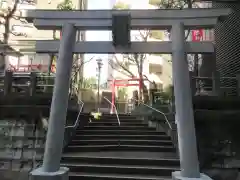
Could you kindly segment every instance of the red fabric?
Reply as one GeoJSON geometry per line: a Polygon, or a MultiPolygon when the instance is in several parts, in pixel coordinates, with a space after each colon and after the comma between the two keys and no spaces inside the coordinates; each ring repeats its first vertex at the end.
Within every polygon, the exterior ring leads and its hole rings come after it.
{"type": "Polygon", "coordinates": [[[203,38],[203,29],[199,29],[201,30],[192,30],[192,41],[201,41],[203,38]]]}

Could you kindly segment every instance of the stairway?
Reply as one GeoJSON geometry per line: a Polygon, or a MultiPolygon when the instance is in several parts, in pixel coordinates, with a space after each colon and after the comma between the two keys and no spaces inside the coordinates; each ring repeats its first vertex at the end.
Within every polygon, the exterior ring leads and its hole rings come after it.
{"type": "Polygon", "coordinates": [[[112,115],[106,114],[101,117],[101,120],[94,120],[83,128],[77,130],[76,135],[65,150],[62,158],[61,165],[70,168],[69,179],[72,180],[149,180],[170,180],[172,171],[179,170],[179,160],[176,154],[170,139],[164,132],[158,132],[154,129],[149,127],[140,120],[136,119],[136,117],[127,115],[119,115],[121,126],[118,125],[116,115],[112,115]]]}

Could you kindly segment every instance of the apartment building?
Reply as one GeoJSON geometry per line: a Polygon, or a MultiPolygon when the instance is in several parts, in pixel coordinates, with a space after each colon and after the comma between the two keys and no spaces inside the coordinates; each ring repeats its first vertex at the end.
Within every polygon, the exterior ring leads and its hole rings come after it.
{"type": "MultiPolygon", "coordinates": [[[[28,23],[26,20],[21,18],[21,11],[25,10],[34,9],[57,9],[57,5],[64,0],[20,0],[18,4],[17,9],[13,17],[10,22],[10,28],[9,45],[17,51],[21,53],[21,56],[12,55],[8,55],[6,59],[6,68],[17,71],[27,71],[34,70],[42,72],[47,72],[49,63],[53,55],[47,54],[38,54],[34,52],[34,41],[37,40],[53,39],[53,31],[37,30],[32,23],[28,23]]],[[[86,0],[72,0],[74,9],[85,9],[87,5],[86,0]]],[[[12,7],[16,0],[0,0],[0,5],[2,10],[3,9],[8,7],[12,7]]],[[[84,39],[84,32],[78,34],[78,40],[84,39]]],[[[0,38],[3,38],[4,27],[2,26],[0,29],[0,38]]],[[[56,32],[56,38],[60,38],[60,32],[56,32]]]]}
{"type": "MultiPolygon", "coordinates": [[[[84,71],[84,77],[89,78],[97,77],[97,73],[93,72],[93,68],[94,70],[98,69],[96,60],[99,59],[103,59],[102,64],[101,73],[100,84],[106,84],[107,81],[112,74],[112,70],[108,63],[108,59],[109,59],[113,58],[111,54],[86,54],[85,57],[85,61],[90,61],[88,60],[92,59],[91,61],[85,64],[84,71]]],[[[112,41],[112,32],[110,31],[106,31],[92,30],[90,31],[86,31],[86,41],[112,41]]],[[[105,10],[111,10],[116,2],[116,0],[101,0],[103,1],[97,0],[88,0],[87,10],[92,10],[100,9],[105,10]]]]}
{"type": "MultiPolygon", "coordinates": [[[[153,88],[153,81],[157,88],[157,89],[162,90],[163,90],[172,84],[172,69],[171,56],[166,54],[167,55],[161,55],[147,54],[142,58],[143,62],[142,66],[143,68],[142,73],[145,80],[144,83],[148,89],[153,88]]],[[[139,63],[135,63],[139,60],[135,59],[130,61],[126,59],[129,58],[133,59],[133,56],[126,55],[122,55],[118,54],[116,56],[118,63],[116,63],[116,60],[112,63],[116,65],[114,69],[113,67],[112,74],[112,78],[117,79],[131,79],[131,75],[133,75],[138,78],[139,77],[138,68],[139,63]],[[128,68],[131,73],[132,74],[129,73],[120,66],[118,66],[119,62],[120,62],[123,66],[124,62],[129,63],[128,66],[126,63],[125,67],[129,67],[128,68]]],[[[138,90],[138,86],[131,86],[127,88],[127,93],[129,97],[131,97],[134,90],[138,90]]],[[[129,83],[133,84],[137,84],[139,82],[135,81],[130,81],[129,83]]],[[[153,41],[153,39],[149,39],[149,41],[153,41]]],[[[122,82],[127,84],[129,82],[125,81],[127,82],[122,82]]]]}
{"type": "MultiPolygon", "coordinates": [[[[172,84],[172,72],[171,55],[147,55],[144,61],[143,66],[143,74],[152,82],[154,81],[159,89],[164,89],[172,84]]],[[[196,29],[189,32],[186,30],[186,36],[188,33],[187,41],[214,41],[214,31],[210,29],[196,29]]],[[[214,65],[212,58],[214,58],[214,55],[198,55],[198,63],[197,61],[198,67],[199,75],[206,76],[212,76],[211,71],[209,75],[209,69],[211,69],[214,65]]],[[[116,1],[128,4],[128,7],[132,9],[155,9],[159,7],[150,5],[148,0],[141,1],[135,0],[127,1],[129,0],[120,0],[116,1]]],[[[167,31],[162,31],[162,37],[155,39],[152,37],[149,38],[148,41],[169,41],[170,35],[167,31]]],[[[193,5],[193,8],[211,8],[213,3],[209,2],[198,2],[193,5]]],[[[119,70],[115,70],[113,74],[114,78],[119,78],[117,79],[126,78],[130,78],[125,75],[129,73],[119,72],[119,70]]],[[[194,55],[188,55],[189,65],[189,70],[194,71],[194,55]]],[[[136,65],[132,65],[128,67],[132,73],[137,77],[138,75],[137,69],[136,65]]],[[[131,32],[132,40],[134,40],[134,36],[138,36],[136,32],[131,32]]],[[[145,82],[147,87],[151,87],[151,83],[145,82]]],[[[139,88],[137,87],[134,88],[128,88],[130,92],[131,90],[139,88]]]]}
{"type": "MultiPolygon", "coordinates": [[[[172,72],[171,55],[162,55],[146,54],[142,60],[143,62],[142,66],[143,68],[142,72],[143,78],[147,79],[144,83],[148,89],[152,88],[154,86],[152,82],[156,85],[159,90],[163,90],[172,84],[172,72]]],[[[115,79],[130,79],[133,74],[137,78],[139,77],[138,68],[139,63],[136,64],[137,59],[131,60],[126,60],[129,58],[134,58],[130,55],[123,55],[117,54],[115,59],[114,59],[109,63],[113,64],[112,73],[110,79],[114,78],[115,79]],[[121,64],[128,68],[131,73],[130,73],[125,70],[117,64],[121,64]],[[127,62],[129,64],[123,64],[127,62]]],[[[146,36],[148,41],[169,41],[169,34],[164,31],[158,31],[158,38],[156,39],[154,35],[155,31],[148,31],[144,30],[138,31],[131,31],[131,41],[145,41],[143,40],[146,36]]],[[[134,0],[129,1],[125,0],[118,0],[117,2],[125,3],[129,5],[127,6],[132,9],[156,9],[157,7],[150,5],[148,0],[144,0],[140,1],[134,0]]],[[[134,90],[138,90],[138,86],[131,86],[126,89],[128,97],[131,97],[134,90]]],[[[134,84],[139,83],[136,81],[130,81],[129,83],[134,84]]],[[[128,83],[126,80],[123,84],[128,83]]]]}

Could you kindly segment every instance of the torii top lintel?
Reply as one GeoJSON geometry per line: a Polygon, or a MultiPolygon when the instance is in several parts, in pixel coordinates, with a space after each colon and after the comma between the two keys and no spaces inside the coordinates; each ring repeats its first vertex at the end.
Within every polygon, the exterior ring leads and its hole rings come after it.
{"type": "Polygon", "coordinates": [[[22,12],[22,17],[26,18],[30,21],[34,20],[34,25],[39,29],[50,29],[48,30],[58,29],[62,28],[63,24],[70,22],[74,24],[77,29],[92,30],[107,30],[112,29],[112,16],[118,14],[129,14],[131,17],[131,29],[142,29],[146,28],[151,29],[158,29],[158,30],[171,28],[172,25],[177,22],[183,22],[186,29],[207,28],[212,28],[216,24],[219,17],[226,16],[231,13],[231,9],[211,9],[194,9],[172,10],[95,10],[73,11],[46,10],[27,10],[22,12]]]}

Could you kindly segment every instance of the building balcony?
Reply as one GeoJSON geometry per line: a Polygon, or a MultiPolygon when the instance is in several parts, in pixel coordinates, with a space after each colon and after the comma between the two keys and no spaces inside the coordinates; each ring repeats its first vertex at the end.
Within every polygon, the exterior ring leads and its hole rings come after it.
{"type": "Polygon", "coordinates": [[[150,65],[149,63],[149,74],[154,74],[161,75],[163,70],[163,68],[161,64],[155,64],[151,63],[150,65]]]}
{"type": "Polygon", "coordinates": [[[8,45],[4,44],[0,41],[0,52],[4,52],[2,53],[0,53],[0,56],[2,54],[14,56],[21,56],[22,54],[20,52],[8,45]]]}

